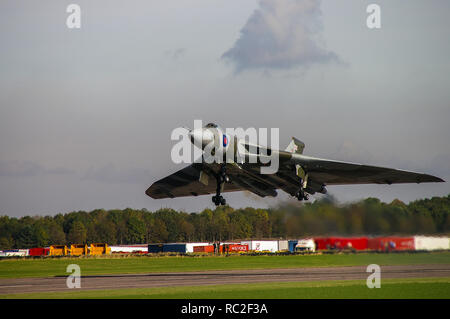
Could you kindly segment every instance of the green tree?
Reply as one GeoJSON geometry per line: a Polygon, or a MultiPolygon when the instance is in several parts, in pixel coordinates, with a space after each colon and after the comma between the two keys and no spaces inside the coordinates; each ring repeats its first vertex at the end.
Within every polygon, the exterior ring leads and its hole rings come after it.
{"type": "Polygon", "coordinates": [[[54,222],[49,225],[48,231],[49,239],[49,245],[61,245],[66,243],[66,235],[63,230],[62,225],[56,224],[58,223],[54,222]]]}
{"type": "Polygon", "coordinates": [[[0,250],[12,249],[14,245],[14,241],[12,237],[10,236],[4,236],[0,237],[0,250]]]}
{"type": "Polygon", "coordinates": [[[36,240],[34,230],[32,225],[24,225],[21,230],[17,233],[15,240],[15,244],[16,248],[21,248],[25,249],[28,248],[32,248],[36,246],[36,240]]]}
{"type": "Polygon", "coordinates": [[[87,233],[86,227],[84,225],[81,221],[74,221],[67,235],[67,239],[70,244],[84,244],[86,243],[87,233]]]}
{"type": "Polygon", "coordinates": [[[166,227],[165,222],[158,218],[156,218],[151,226],[150,225],[149,232],[149,236],[148,238],[149,242],[154,242],[158,243],[163,242],[167,242],[169,234],[166,227]]]}
{"type": "Polygon", "coordinates": [[[143,243],[145,242],[146,234],[146,229],[144,224],[136,217],[132,217],[128,220],[127,224],[128,232],[127,240],[128,244],[138,244],[143,243]]]}

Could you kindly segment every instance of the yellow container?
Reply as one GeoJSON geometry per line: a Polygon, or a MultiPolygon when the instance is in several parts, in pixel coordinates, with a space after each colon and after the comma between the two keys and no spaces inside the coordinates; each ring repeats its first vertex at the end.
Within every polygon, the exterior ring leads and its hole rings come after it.
{"type": "Polygon", "coordinates": [[[94,243],[90,245],[89,250],[89,254],[92,255],[97,255],[110,254],[111,252],[111,248],[105,243],[94,243]]]}
{"type": "Polygon", "coordinates": [[[72,244],[70,250],[70,255],[74,256],[87,255],[88,253],[88,246],[85,244],[72,244]]]}
{"type": "Polygon", "coordinates": [[[64,256],[68,255],[68,250],[67,246],[63,245],[52,245],[51,247],[50,245],[49,254],[51,256],[64,256]]]}

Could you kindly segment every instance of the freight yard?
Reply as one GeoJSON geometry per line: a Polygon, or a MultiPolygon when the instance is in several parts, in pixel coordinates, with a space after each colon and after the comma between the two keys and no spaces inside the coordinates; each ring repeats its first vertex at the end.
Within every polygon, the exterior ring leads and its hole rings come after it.
{"type": "Polygon", "coordinates": [[[449,197],[412,202],[407,206],[397,201],[387,204],[371,199],[352,205],[337,206],[322,202],[296,207],[288,207],[278,210],[233,209],[228,207],[191,214],[169,210],[152,212],[141,210],[75,212],[53,217],[24,218],[18,219],[3,217],[0,224],[0,242],[3,246],[0,252],[0,298],[235,298],[450,298],[450,248],[447,209],[449,197]],[[366,270],[369,265],[380,266],[381,289],[369,289],[366,282],[370,273],[366,270]],[[67,267],[76,265],[80,271],[80,288],[70,289],[66,284],[72,273],[67,267]],[[375,234],[367,237],[359,234],[375,234]],[[399,236],[383,234],[404,234],[399,236]]]}
{"type": "Polygon", "coordinates": [[[175,243],[109,246],[105,244],[58,246],[20,250],[3,251],[4,258],[0,258],[0,298],[313,298],[419,298],[450,298],[450,254],[448,237],[411,236],[411,237],[318,237],[289,240],[245,240],[221,243],[175,243]],[[368,264],[378,264],[381,268],[384,289],[371,290],[366,287],[367,269],[368,264]],[[66,267],[70,264],[78,264],[81,270],[81,289],[68,289],[66,285],[67,276],[66,267]]]}
{"type": "Polygon", "coordinates": [[[401,251],[423,251],[450,250],[450,237],[419,236],[403,237],[391,237],[319,237],[285,240],[243,240],[223,243],[217,242],[212,244],[207,242],[195,243],[164,243],[129,245],[110,246],[97,243],[90,244],[54,245],[43,248],[17,249],[0,251],[0,257],[55,256],[77,256],[119,254],[149,254],[168,253],[191,254],[203,253],[210,254],[231,254],[236,253],[240,254],[253,253],[310,253],[322,251],[332,252],[341,251],[382,251],[386,252],[401,251]]]}
{"type": "Polygon", "coordinates": [[[192,254],[170,256],[149,254],[132,255],[128,254],[120,254],[109,256],[89,256],[22,259],[24,258],[8,258],[0,261],[0,298],[312,298],[405,298],[450,298],[450,252],[423,252],[371,253],[364,252],[328,254],[323,253],[279,255],[275,254],[247,255],[238,254],[217,256],[192,254]],[[382,273],[382,289],[371,290],[366,287],[367,265],[376,263],[380,265],[382,273]],[[68,289],[65,284],[68,274],[65,268],[70,264],[78,264],[81,270],[81,289],[68,289]]]}

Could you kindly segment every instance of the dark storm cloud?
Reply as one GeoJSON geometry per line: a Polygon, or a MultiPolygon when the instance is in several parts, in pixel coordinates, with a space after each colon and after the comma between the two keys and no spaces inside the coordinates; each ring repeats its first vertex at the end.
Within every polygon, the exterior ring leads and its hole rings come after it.
{"type": "Polygon", "coordinates": [[[57,175],[62,174],[70,174],[74,172],[68,168],[58,167],[49,169],[37,163],[30,161],[0,161],[0,176],[7,177],[29,177],[41,175],[46,175],[53,174],[57,175]]]}
{"type": "Polygon", "coordinates": [[[333,62],[339,62],[338,56],[333,52],[326,49],[320,41],[320,35],[323,28],[321,20],[320,0],[260,0],[259,9],[254,11],[241,31],[241,35],[232,48],[223,54],[222,58],[233,63],[237,72],[247,69],[264,68],[285,69],[300,66],[306,67],[315,64],[321,64],[333,62]]]}

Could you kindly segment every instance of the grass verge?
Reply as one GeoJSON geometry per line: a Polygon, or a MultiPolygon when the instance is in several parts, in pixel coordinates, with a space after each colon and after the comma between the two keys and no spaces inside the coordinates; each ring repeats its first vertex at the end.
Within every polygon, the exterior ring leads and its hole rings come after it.
{"type": "Polygon", "coordinates": [[[242,256],[216,257],[212,256],[204,257],[151,257],[109,258],[54,258],[30,259],[0,260],[0,278],[46,277],[61,276],[67,276],[66,267],[70,264],[78,264],[81,268],[82,275],[95,275],[168,272],[205,271],[210,270],[257,269],[280,268],[315,267],[347,266],[368,265],[374,263],[380,265],[425,264],[450,264],[450,252],[438,252],[434,253],[368,254],[305,255],[269,256],[242,256]]]}
{"type": "Polygon", "coordinates": [[[377,299],[381,298],[394,299],[434,298],[443,299],[450,299],[450,278],[407,278],[403,279],[384,279],[381,284],[381,288],[368,289],[364,281],[359,280],[339,281],[271,283],[218,285],[210,286],[197,286],[129,289],[101,290],[71,290],[67,292],[22,294],[0,295],[0,299],[24,299],[29,298],[48,299],[88,299],[92,298],[109,299],[119,298],[124,299],[140,299],[144,298],[159,299],[327,299],[331,298],[342,299],[377,299]]]}

